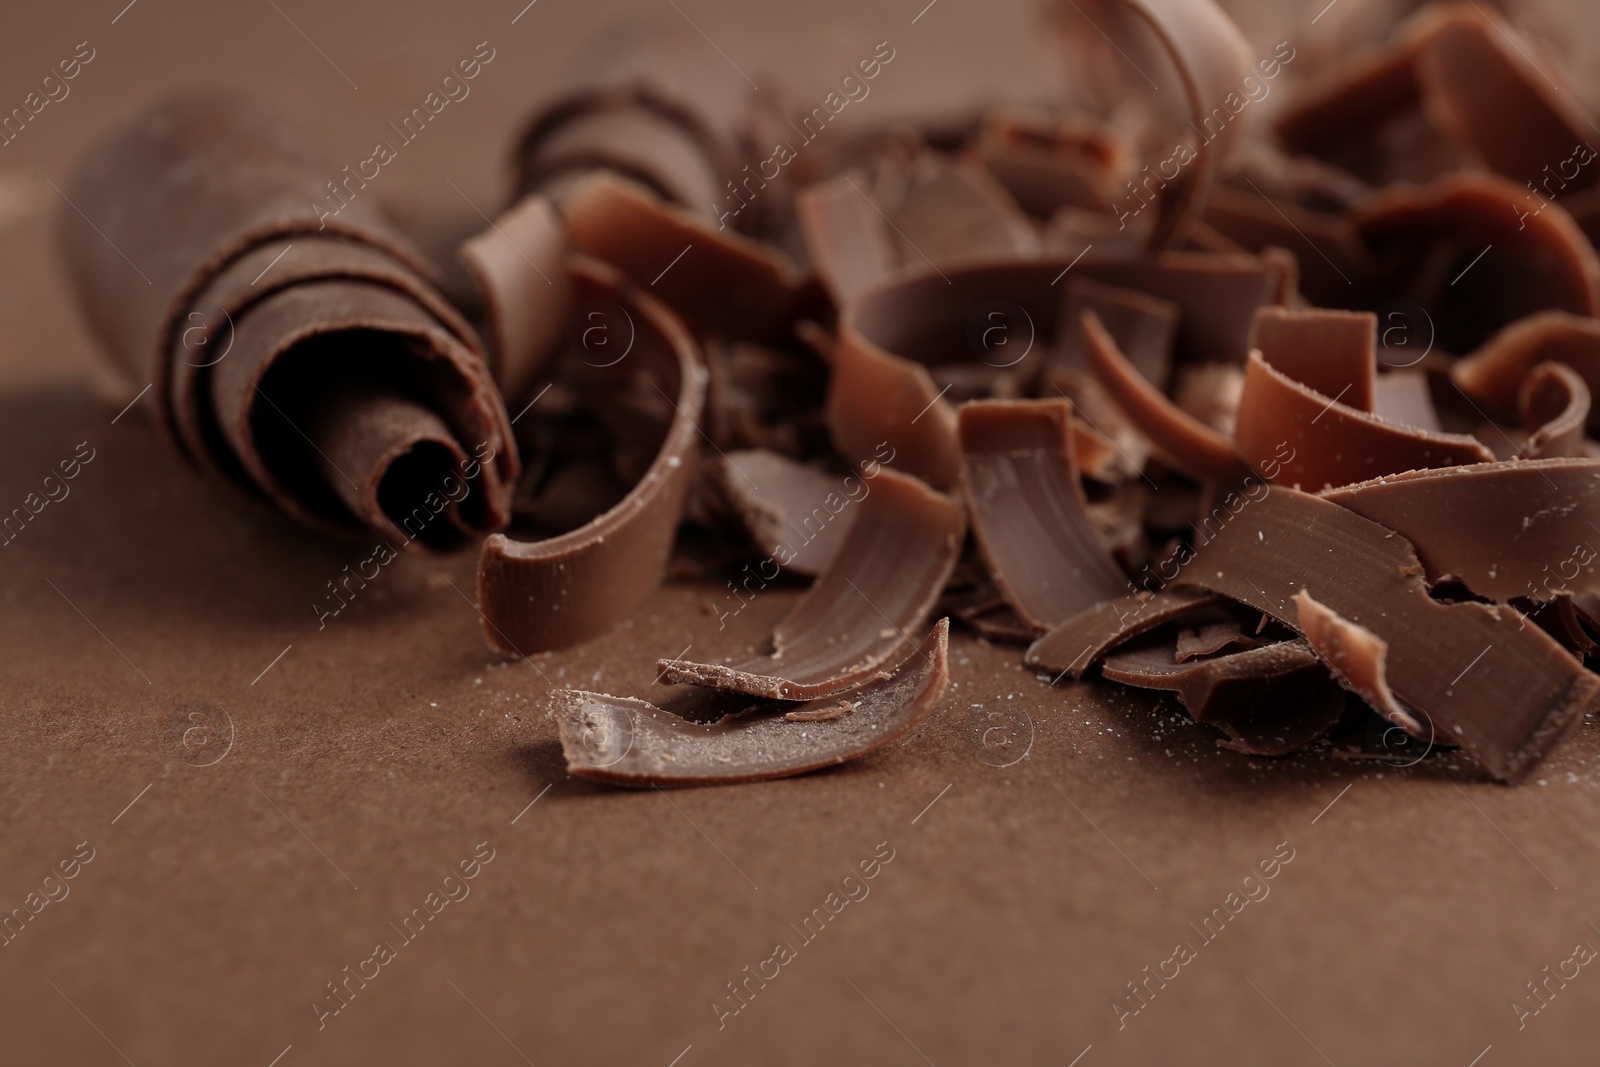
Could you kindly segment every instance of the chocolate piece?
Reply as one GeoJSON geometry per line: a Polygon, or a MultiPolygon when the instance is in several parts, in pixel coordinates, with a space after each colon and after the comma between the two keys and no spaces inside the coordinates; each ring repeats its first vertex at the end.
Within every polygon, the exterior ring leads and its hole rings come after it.
{"type": "Polygon", "coordinates": [[[1529,436],[1522,446],[1522,454],[1529,459],[1578,456],[1582,453],[1585,425],[1591,411],[1591,394],[1584,380],[1572,369],[1558,362],[1537,365],[1524,381],[1519,395],[1518,406],[1523,425],[1529,436]]]}
{"type": "Polygon", "coordinates": [[[571,246],[617,267],[634,283],[685,316],[696,327],[736,337],[760,341],[773,336],[792,318],[800,298],[800,278],[787,256],[773,246],[753,240],[731,230],[719,230],[701,218],[659,198],[646,188],[604,172],[586,178],[565,197],[561,208],[571,246]]]}
{"type": "MultiPolygon", "coordinates": [[[[1543,312],[1510,324],[1470,355],[1451,366],[1451,378],[1464,393],[1492,414],[1507,418],[1516,417],[1521,385],[1536,365],[1547,361],[1563,363],[1581,375],[1592,393],[1600,389],[1600,323],[1593,318],[1561,312],[1543,312]]],[[[1591,409],[1589,423],[1591,429],[1600,430],[1600,413],[1591,409]]]]}
{"type": "Polygon", "coordinates": [[[308,522],[342,531],[371,530],[445,548],[507,523],[518,466],[507,418],[475,335],[437,291],[431,269],[383,216],[358,177],[334,187],[333,170],[298,134],[248,98],[210,92],[173,97],[146,110],[101,141],[79,164],[66,194],[84,213],[64,212],[59,233],[81,303],[98,333],[135,382],[148,381],[159,427],[200,467],[308,522]],[[354,411],[348,427],[328,423],[332,394],[382,396],[383,413],[354,411]],[[318,455],[306,422],[319,410],[321,441],[336,442],[345,464],[318,455]],[[444,500],[448,481],[467,488],[463,504],[444,500]],[[431,521],[448,509],[443,526],[431,521]]]}
{"type": "Polygon", "coordinates": [[[1497,463],[1411,472],[1339,488],[1324,496],[1410,540],[1431,582],[1453,577],[1479,596],[1503,602],[1518,596],[1542,603],[1566,593],[1600,593],[1600,568],[1590,568],[1600,536],[1589,524],[1600,519],[1600,459],[1554,459],[1497,463]]]}
{"type": "Polygon", "coordinates": [[[698,439],[696,425],[705,398],[705,373],[693,341],[677,318],[606,265],[575,258],[568,263],[578,307],[594,301],[608,318],[607,328],[621,337],[625,325],[632,339],[625,353],[603,367],[588,365],[597,375],[619,384],[643,374],[670,403],[675,415],[646,473],[618,504],[578,529],[543,541],[523,542],[496,533],[485,542],[478,566],[477,597],[488,645],[499,651],[525,655],[590,639],[627,615],[657,584],[665,568],[692,475],[698,439]]]}
{"type": "Polygon", "coordinates": [[[1109,651],[1132,638],[1222,602],[1219,596],[1192,589],[1164,589],[1159,592],[1125,595],[1114,600],[1106,600],[1055,626],[1031,645],[1024,657],[1025,665],[1081,678],[1109,651]]]}
{"type": "Polygon", "coordinates": [[[1600,259],[1572,217],[1556,203],[1529,215],[1527,189],[1505,178],[1462,171],[1422,187],[1398,186],[1379,193],[1360,206],[1352,219],[1381,268],[1370,280],[1371,302],[1381,304],[1403,297],[1423,307],[1437,328],[1437,343],[1447,351],[1468,352],[1510,322],[1544,310],[1562,310],[1585,316],[1600,314],[1600,259]]]}
{"type": "Polygon", "coordinates": [[[755,544],[775,565],[798,574],[814,576],[823,572],[834,562],[859,514],[859,505],[872,491],[872,483],[853,476],[842,478],[769,452],[739,451],[711,460],[706,467],[712,484],[755,544]]]}
{"type": "Polygon", "coordinates": [[[1298,625],[1310,646],[1343,684],[1391,722],[1415,736],[1423,733],[1423,725],[1394,697],[1386,679],[1388,644],[1367,629],[1343,617],[1315,600],[1307,590],[1303,589],[1293,597],[1298,613],[1298,625]]]}
{"type": "Polygon", "coordinates": [[[1432,599],[1421,577],[1423,568],[1410,544],[1389,530],[1327,500],[1279,486],[1253,504],[1247,514],[1227,525],[1184,566],[1177,581],[1229,596],[1295,627],[1299,616],[1290,598],[1304,588],[1335,613],[1370,631],[1390,648],[1388,683],[1398,700],[1431,719],[1497,778],[1519,781],[1600,701],[1600,680],[1513,609],[1473,603],[1441,603],[1432,599]]]}
{"type": "Polygon", "coordinates": [[[1094,312],[1084,310],[1080,323],[1088,344],[1088,352],[1095,375],[1131,420],[1173,466],[1206,481],[1229,483],[1240,480],[1249,473],[1233,442],[1178,407],[1141,376],[1121,352],[1094,312]]]}
{"type": "Polygon", "coordinates": [[[1102,672],[1106,679],[1137,687],[1174,691],[1195,720],[1221,728],[1230,738],[1223,746],[1250,755],[1279,756],[1303,748],[1326,736],[1344,716],[1344,701],[1338,687],[1329,682],[1326,671],[1304,641],[1284,641],[1188,663],[1174,663],[1170,638],[1155,634],[1137,645],[1106,657],[1102,672]]]}
{"type": "Polygon", "coordinates": [[[1179,627],[1173,658],[1176,663],[1185,663],[1195,659],[1211,656],[1232,646],[1245,651],[1259,646],[1260,642],[1245,632],[1237,618],[1229,615],[1220,619],[1202,622],[1192,627],[1179,627]]]}
{"type": "Polygon", "coordinates": [[[546,358],[551,354],[571,300],[569,279],[564,265],[565,239],[560,220],[544,197],[528,196],[494,221],[488,229],[461,245],[458,255],[477,287],[489,325],[491,364],[503,394],[517,400],[527,395],[546,358]]]}
{"type": "Polygon", "coordinates": [[[1235,436],[1239,451],[1255,470],[1270,481],[1315,490],[1409,470],[1493,461],[1494,455],[1475,439],[1463,435],[1437,433],[1391,424],[1325,396],[1280,373],[1254,352],[1247,367],[1235,436]]]}
{"type": "Polygon", "coordinates": [[[1114,99],[1142,91],[1148,77],[1133,63],[1141,76],[1137,81],[1128,72],[1126,53],[1113,58],[1105,50],[1107,31],[1137,53],[1150,43],[1157,45],[1179,77],[1187,110],[1187,126],[1172,125],[1184,142],[1168,161],[1178,168],[1177,174],[1152,173],[1149,168],[1139,177],[1140,189],[1128,197],[1136,207],[1119,209],[1118,216],[1142,212],[1146,194],[1157,200],[1157,217],[1149,231],[1148,244],[1154,248],[1169,246],[1180,239],[1185,225],[1203,206],[1215,170],[1226,165],[1244,139],[1244,126],[1228,101],[1243,100],[1238,91],[1253,71],[1247,44],[1232,21],[1212,0],[1125,0],[1091,4],[1092,18],[1073,0],[1048,7],[1051,28],[1068,54],[1068,72],[1090,81],[1123,89],[1114,99]]]}
{"type": "Polygon", "coordinates": [[[1317,309],[1298,311],[1271,307],[1258,310],[1252,332],[1251,349],[1260,352],[1266,363],[1284,375],[1351,408],[1365,412],[1373,412],[1373,382],[1376,375],[1376,316],[1370,313],[1317,309]]]}
{"type": "Polygon", "coordinates": [[[1083,331],[1076,327],[1085,311],[1093,311],[1118,348],[1143,378],[1158,390],[1166,389],[1170,378],[1173,347],[1180,314],[1176,304],[1138,291],[1104,284],[1087,277],[1077,277],[1065,282],[1065,303],[1060,321],[1065,325],[1058,340],[1060,355],[1056,365],[1072,371],[1088,372],[1091,366],[1083,331]]]}
{"type": "Polygon", "coordinates": [[[885,443],[895,451],[894,465],[942,489],[954,486],[961,470],[954,409],[941,395],[927,368],[972,360],[1017,368],[1028,358],[1045,359],[1045,339],[1057,336],[1062,300],[1056,284],[1070,271],[1119,288],[1137,290],[1175,305],[1179,314],[1175,357],[1178,361],[1243,363],[1256,308],[1281,301],[1289,267],[1275,256],[1217,256],[1172,252],[1139,259],[1069,259],[965,267],[938,274],[920,274],[881,284],[862,294],[842,310],[827,407],[828,424],[836,447],[848,460],[866,461],[885,443]]]}
{"type": "Polygon", "coordinates": [[[1088,514],[1074,455],[1069,403],[1064,401],[993,401],[965,403],[959,410],[959,429],[963,451],[963,482],[973,530],[994,581],[1021,620],[1040,633],[1101,601],[1119,596],[1128,585],[1107,551],[1088,514]]]}
{"type": "Polygon", "coordinates": [[[796,213],[809,257],[837,306],[841,306],[858,295],[890,277],[899,267],[898,256],[874,206],[860,188],[866,177],[858,171],[854,175],[844,174],[799,190],[796,197],[796,213]]]}
{"type": "Polygon", "coordinates": [[[795,708],[791,705],[761,706],[705,726],[683,720],[641,700],[570,690],[556,690],[551,700],[570,774],[621,785],[672,785],[725,784],[785,777],[859,758],[902,738],[926,718],[943,695],[948,681],[947,655],[948,621],[941,619],[918,648],[895,669],[842,696],[830,696],[795,708]]]}
{"type": "Polygon", "coordinates": [[[832,565],[773,630],[769,652],[719,664],[663,659],[657,664],[661,679],[669,683],[685,682],[775,699],[808,700],[840,693],[870,677],[907,639],[907,632],[919,628],[939,596],[961,552],[966,526],[963,506],[913,478],[883,469],[873,480],[871,493],[858,506],[858,515],[832,565]]]}

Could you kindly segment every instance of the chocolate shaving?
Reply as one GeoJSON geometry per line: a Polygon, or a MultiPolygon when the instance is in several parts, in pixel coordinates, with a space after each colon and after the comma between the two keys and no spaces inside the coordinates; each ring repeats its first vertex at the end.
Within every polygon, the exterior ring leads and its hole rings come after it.
{"type": "MultiPolygon", "coordinates": [[[[1451,379],[1468,396],[1493,414],[1508,418],[1516,416],[1521,386],[1537,364],[1554,361],[1570,367],[1582,377],[1592,393],[1600,388],[1600,321],[1563,312],[1545,312],[1514,322],[1491,338],[1477,351],[1455,363],[1450,369],[1451,379]]],[[[1590,429],[1600,430],[1600,413],[1590,409],[1590,429]]]]}
{"type": "Polygon", "coordinates": [[[1057,625],[1030,646],[1024,658],[1025,665],[1081,678],[1109,651],[1132,638],[1222,602],[1220,597],[1202,591],[1185,589],[1165,589],[1155,593],[1132,594],[1104,601],[1057,625]]]}
{"type": "Polygon", "coordinates": [[[97,144],[74,172],[67,195],[84,213],[64,212],[60,232],[69,270],[91,323],[134,381],[148,381],[157,424],[197,466],[309,523],[345,532],[367,529],[442,549],[507,523],[518,466],[507,416],[474,333],[438,292],[432,270],[350,178],[329,201],[331,167],[295,132],[252,100],[210,92],[175,96],[145,110],[97,144]],[[371,396],[342,424],[333,396],[371,396]],[[322,443],[339,450],[343,463],[316,453],[322,443]]]}
{"type": "Polygon", "coordinates": [[[1293,627],[1299,621],[1292,594],[1313,587],[1318,600],[1342,617],[1370,631],[1390,649],[1387,678],[1395,698],[1432,720],[1498,778],[1513,782],[1525,777],[1600,699],[1600,680],[1514,609],[1473,603],[1441,603],[1432,599],[1421,577],[1422,567],[1409,543],[1389,530],[1331,502],[1280,486],[1223,529],[1182,568],[1178,581],[1235,598],[1293,627]]]}
{"type": "Polygon", "coordinates": [[[1588,524],[1600,511],[1600,459],[1557,459],[1507,462],[1404,473],[1327,492],[1324,496],[1411,541],[1431,583],[1452,577],[1480,596],[1503,602],[1516,596],[1543,603],[1566,593],[1600,594],[1600,569],[1590,569],[1600,535],[1588,524]]]}
{"type": "Polygon", "coordinates": [[[907,640],[906,633],[920,626],[939,596],[961,552],[967,524],[962,505],[913,478],[883,469],[873,481],[871,493],[859,504],[857,517],[832,564],[773,630],[769,652],[719,664],[663,659],[657,664],[661,679],[669,683],[689,683],[774,699],[809,700],[839,693],[870,677],[907,640]]]}
{"type": "Polygon", "coordinates": [[[1249,473],[1232,441],[1178,407],[1141,376],[1122,353],[1093,311],[1082,312],[1081,326],[1088,343],[1088,354],[1097,378],[1129,418],[1173,466],[1206,481],[1229,483],[1240,480],[1249,473]]]}
{"type": "Polygon", "coordinates": [[[570,774],[626,786],[723,784],[785,777],[856,759],[901,739],[927,717],[944,693],[948,680],[947,656],[948,620],[939,620],[921,646],[895,669],[842,696],[831,696],[797,707],[782,705],[758,707],[711,724],[697,724],[678,718],[642,700],[571,690],[556,690],[551,700],[570,774]]]}
{"type": "Polygon", "coordinates": [[[760,551],[778,567],[812,577],[825,571],[837,557],[859,513],[858,505],[871,491],[871,483],[854,477],[843,478],[766,451],[733,452],[709,461],[706,468],[713,487],[760,551]]]}
{"type": "Polygon", "coordinates": [[[1127,585],[1089,517],[1075,460],[1068,401],[993,401],[964,403],[959,412],[959,430],[963,449],[964,485],[974,533],[995,582],[1020,619],[1040,633],[1101,601],[1119,596],[1127,585]]]}
{"type": "Polygon", "coordinates": [[[1584,380],[1572,369],[1560,363],[1543,363],[1534,368],[1523,382],[1518,401],[1518,409],[1528,436],[1521,449],[1523,455],[1530,459],[1577,456],[1582,453],[1585,427],[1591,408],[1591,393],[1584,380]]]}
{"type": "Polygon", "coordinates": [[[1258,310],[1252,332],[1251,349],[1260,352],[1266,363],[1284,375],[1351,408],[1364,412],[1374,411],[1373,385],[1376,374],[1376,316],[1368,313],[1320,309],[1296,310],[1269,307],[1258,310]]]}
{"type": "Polygon", "coordinates": [[[1391,424],[1318,393],[1269,366],[1259,353],[1253,353],[1248,363],[1235,436],[1239,450],[1254,469],[1269,481],[1311,489],[1343,485],[1401,471],[1492,461],[1496,457],[1478,441],[1465,435],[1437,433],[1391,424]]]}
{"type": "Polygon", "coordinates": [[[650,296],[632,287],[612,267],[576,258],[568,262],[576,300],[614,304],[633,332],[627,352],[596,372],[620,383],[637,374],[647,376],[674,409],[672,420],[646,473],[618,504],[576,530],[541,541],[525,543],[496,533],[485,542],[478,566],[477,598],[490,648],[523,655],[566,646],[594,637],[627,615],[656,586],[665,568],[693,471],[706,378],[695,344],[678,320],[650,296]]]}

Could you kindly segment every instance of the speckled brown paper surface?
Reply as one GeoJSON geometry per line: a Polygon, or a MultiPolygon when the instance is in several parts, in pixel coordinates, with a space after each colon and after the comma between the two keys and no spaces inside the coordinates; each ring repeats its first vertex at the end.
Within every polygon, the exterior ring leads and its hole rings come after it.
{"type": "Polygon", "coordinates": [[[817,93],[881,39],[900,55],[852,120],[953,106],[986,90],[1042,91],[1029,6],[885,4],[627,4],[594,11],[561,0],[328,10],[298,1],[227,8],[146,0],[13,12],[0,46],[0,104],[9,109],[86,39],[95,57],[0,155],[0,510],[19,506],[68,460],[78,475],[0,548],[0,911],[24,908],[0,951],[0,1062],[11,1064],[802,1064],[1576,1064],[1592,1062],[1600,978],[1585,962],[1600,945],[1600,742],[1590,722],[1520,789],[1503,788],[1448,757],[1407,770],[1307,755],[1273,763],[1225,752],[1173,702],[1092,683],[1047,687],[1009,649],[951,635],[951,690],[915,735],[856,764],[786,781],[711,789],[620,791],[567,778],[546,699],[552,686],[645,694],[659,657],[729,654],[771,630],[800,589],[771,587],[718,631],[717,585],[662,587],[612,637],[525,663],[487,653],[471,597],[474,559],[398,559],[319,631],[327,584],[374,555],[373,543],[330,541],[209,489],[161,444],[138,410],[117,415],[141,385],[109,381],[68,298],[48,219],[69,161],[126,109],[195,80],[250,87],[306,128],[336,160],[354,162],[458,60],[487,39],[497,57],[369,189],[407,217],[477,225],[504,192],[510,131],[594,27],[619,16],[690,19],[759,82],[764,63],[817,93]]]}

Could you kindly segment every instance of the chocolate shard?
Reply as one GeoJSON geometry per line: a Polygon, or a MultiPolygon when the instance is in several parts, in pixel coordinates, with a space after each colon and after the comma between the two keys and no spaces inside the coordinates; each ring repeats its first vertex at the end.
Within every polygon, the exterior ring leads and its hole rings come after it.
{"type": "Polygon", "coordinates": [[[1410,470],[1493,461],[1495,455],[1470,436],[1433,432],[1387,423],[1368,413],[1346,406],[1292,379],[1272,367],[1256,352],[1248,362],[1234,438],[1242,455],[1258,473],[1272,482],[1316,490],[1410,470]]]}
{"type": "Polygon", "coordinates": [[[1072,405],[1065,401],[990,401],[965,403],[959,410],[959,429],[963,450],[963,482],[973,529],[993,579],[1021,620],[1040,632],[1124,591],[1128,582],[1109,555],[1089,515],[1075,459],[1070,420],[1072,405]]]}
{"type": "Polygon", "coordinates": [[[941,619],[920,646],[891,673],[886,673],[856,689],[801,705],[765,704],[709,724],[694,723],[672,715],[643,700],[571,690],[557,690],[551,698],[570,775],[630,786],[724,784],[780,778],[847,762],[901,740],[933,711],[947,688],[948,619],[941,619]]]}
{"type": "Polygon", "coordinates": [[[764,698],[804,701],[840,693],[872,676],[923,622],[937,600],[960,555],[966,530],[966,514],[961,504],[909,476],[885,469],[877,475],[834,562],[773,630],[769,652],[718,664],[666,659],[657,662],[661,680],[732,690],[764,698]]]}
{"type": "Polygon", "coordinates": [[[348,533],[368,529],[388,538],[420,512],[434,534],[406,538],[431,547],[449,547],[506,524],[519,465],[506,413],[475,334],[439,292],[432,270],[368,197],[327,198],[330,167],[300,135],[254,101],[227,92],[175,95],[146,109],[91,148],[69,181],[69,198],[80,209],[63,214],[59,234],[80,301],[97,332],[135,382],[147,382],[158,425],[198,467],[308,523],[348,533]],[[317,456],[305,424],[318,412],[321,439],[337,443],[346,463],[317,456]],[[351,425],[338,426],[333,395],[371,395],[374,404],[351,408],[351,425]],[[444,502],[445,480],[470,484],[465,502],[444,502]],[[433,536],[454,523],[454,536],[433,536]]]}
{"type": "Polygon", "coordinates": [[[871,480],[834,475],[766,451],[736,451],[709,461],[706,471],[716,491],[758,549],[778,568],[813,577],[827,570],[839,554],[859,513],[859,504],[872,492],[871,480]]]}
{"type": "Polygon", "coordinates": [[[565,268],[566,242],[562,225],[549,201],[540,196],[527,196],[495,220],[490,227],[463,244],[457,254],[476,285],[489,324],[491,365],[503,395],[517,400],[527,395],[544,363],[554,349],[571,300],[571,285],[565,268]]]}
{"type": "Polygon", "coordinates": [[[1065,325],[1058,338],[1059,355],[1054,366],[1073,372],[1088,372],[1091,365],[1083,331],[1075,327],[1085,311],[1092,311],[1123,354],[1144,379],[1158,390],[1166,390],[1171,373],[1174,342],[1181,317],[1178,305],[1139,291],[1101,283],[1085,276],[1066,280],[1061,322],[1065,325]]]}
{"type": "Polygon", "coordinates": [[[1591,567],[1600,540],[1590,523],[1600,524],[1600,459],[1581,458],[1504,462],[1410,472],[1343,487],[1324,494],[1326,498],[1410,540],[1430,582],[1452,578],[1480,596],[1502,602],[1521,597],[1541,604],[1566,595],[1600,594],[1600,568],[1591,567]]]}
{"type": "Polygon", "coordinates": [[[1243,479],[1249,472],[1233,442],[1177,406],[1143,377],[1124,356],[1093,310],[1084,310],[1080,322],[1095,376],[1126,414],[1171,465],[1204,481],[1230,483],[1243,479]]]}
{"type": "Polygon", "coordinates": [[[1313,587],[1318,600],[1342,617],[1370,631],[1391,649],[1386,680],[1398,701],[1430,719],[1496,777],[1515,782],[1526,776],[1600,699],[1600,680],[1514,609],[1475,603],[1442,603],[1431,598],[1422,578],[1423,568],[1410,544],[1392,531],[1334,503],[1278,485],[1222,530],[1183,567],[1178,582],[1237,599],[1294,628],[1299,621],[1293,594],[1313,587]]]}
{"type": "Polygon", "coordinates": [[[623,354],[591,370],[612,382],[615,390],[639,375],[646,376],[672,407],[673,417],[644,475],[616,505],[579,528],[542,541],[526,542],[495,534],[485,542],[478,566],[477,595],[488,646],[502,652],[525,655],[587,641],[627,615],[656,586],[664,571],[693,473],[706,378],[696,345],[679,320],[655,300],[631,286],[615,270],[603,264],[576,258],[568,262],[576,300],[611,309],[608,328],[622,335],[625,325],[631,341],[623,354]]]}
{"type": "Polygon", "coordinates": [[[1369,630],[1342,617],[1336,612],[1315,600],[1308,590],[1303,589],[1293,597],[1298,613],[1298,626],[1312,649],[1343,684],[1391,722],[1415,736],[1424,732],[1422,723],[1396,699],[1387,682],[1388,644],[1369,630]]]}
{"type": "Polygon", "coordinates": [[[1135,637],[1223,602],[1221,597],[1200,590],[1174,588],[1152,593],[1136,593],[1104,601],[1053,627],[1030,646],[1024,657],[1025,665],[1081,678],[1099,662],[1108,651],[1135,637]]]}
{"type": "Polygon", "coordinates": [[[1223,746],[1250,755],[1281,756],[1305,747],[1325,737],[1344,716],[1343,695],[1304,640],[1284,641],[1185,663],[1174,663],[1171,638],[1156,634],[1107,657],[1102,668],[1104,678],[1127,685],[1175,692],[1194,720],[1221,728],[1229,739],[1223,746]]]}
{"type": "MultiPolygon", "coordinates": [[[[1509,419],[1518,415],[1517,405],[1523,383],[1535,366],[1545,362],[1558,362],[1571,368],[1583,378],[1591,393],[1600,390],[1600,322],[1591,317],[1552,311],[1533,315],[1508,325],[1473,353],[1454,363],[1450,369],[1451,380],[1470,398],[1484,407],[1489,414],[1509,419]]],[[[1600,413],[1590,409],[1589,429],[1600,431],[1600,413]]]]}

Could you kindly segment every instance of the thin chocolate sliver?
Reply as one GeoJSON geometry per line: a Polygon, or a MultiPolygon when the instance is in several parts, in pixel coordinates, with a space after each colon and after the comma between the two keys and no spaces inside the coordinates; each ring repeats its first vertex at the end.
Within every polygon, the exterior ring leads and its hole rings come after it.
{"type": "Polygon", "coordinates": [[[803,704],[766,704],[707,725],[689,722],[641,700],[570,690],[559,690],[551,698],[570,775],[631,786],[725,784],[780,778],[851,761],[903,738],[930,714],[944,693],[948,681],[947,652],[948,619],[941,619],[922,643],[900,666],[856,689],[803,704]]]}
{"type": "Polygon", "coordinates": [[[1093,310],[1084,310],[1080,323],[1095,376],[1131,420],[1172,465],[1205,481],[1227,483],[1241,480],[1249,473],[1233,442],[1177,406],[1142,376],[1120,350],[1093,310]]]}
{"type": "MultiPolygon", "coordinates": [[[[1523,383],[1536,365],[1547,361],[1564,364],[1582,376],[1592,394],[1600,390],[1600,323],[1590,317],[1552,311],[1530,316],[1510,324],[1475,351],[1450,367],[1451,380],[1470,398],[1484,407],[1489,414],[1509,419],[1517,415],[1517,405],[1523,383]]],[[[1590,409],[1589,428],[1600,431],[1600,413],[1590,409]]]]}
{"type": "Polygon", "coordinates": [[[623,618],[658,584],[666,566],[694,468],[698,438],[697,421],[704,403],[706,375],[695,344],[677,317],[605,265],[575,257],[568,263],[575,295],[581,308],[593,301],[623,314],[607,326],[619,339],[625,328],[631,331],[631,345],[614,362],[594,369],[618,382],[637,374],[647,376],[673,406],[674,416],[644,476],[616,505],[575,530],[542,541],[526,542],[495,533],[485,542],[478,566],[477,598],[490,648],[525,655],[589,640],[623,618]]]}
{"type": "Polygon", "coordinates": [[[1101,542],[1087,509],[1075,459],[1070,421],[1071,405],[1065,401],[990,401],[964,403],[959,412],[966,494],[974,532],[993,579],[1020,619],[1039,632],[1125,591],[1127,582],[1101,542]]]}
{"type": "Polygon", "coordinates": [[[770,651],[719,664],[662,658],[657,665],[662,680],[732,690],[764,698],[803,701],[839,693],[871,677],[921,625],[938,599],[960,555],[966,530],[966,513],[960,503],[909,476],[884,468],[872,482],[872,492],[858,505],[859,514],[832,564],[773,630],[770,651]]]}
{"type": "Polygon", "coordinates": [[[1511,782],[1524,778],[1600,699],[1600,679],[1513,608],[1474,603],[1442,603],[1431,598],[1422,578],[1423,568],[1409,543],[1391,531],[1329,501],[1277,485],[1216,535],[1184,566],[1177,581],[1234,598],[1296,628],[1299,620],[1292,596],[1303,589],[1340,616],[1369,631],[1389,647],[1387,681],[1397,699],[1427,717],[1495,776],[1511,782]]]}
{"type": "Polygon", "coordinates": [[[1025,665],[1081,678],[1099,662],[1108,651],[1137,636],[1222,602],[1222,598],[1214,594],[1194,589],[1171,588],[1152,593],[1136,593],[1104,601],[1053,627],[1029,647],[1024,658],[1025,665]]]}
{"type": "Polygon", "coordinates": [[[1523,455],[1530,459],[1578,456],[1583,452],[1585,426],[1591,411],[1591,393],[1583,378],[1565,364],[1545,363],[1536,366],[1524,381],[1518,399],[1519,414],[1528,436],[1521,449],[1523,455]]]}

